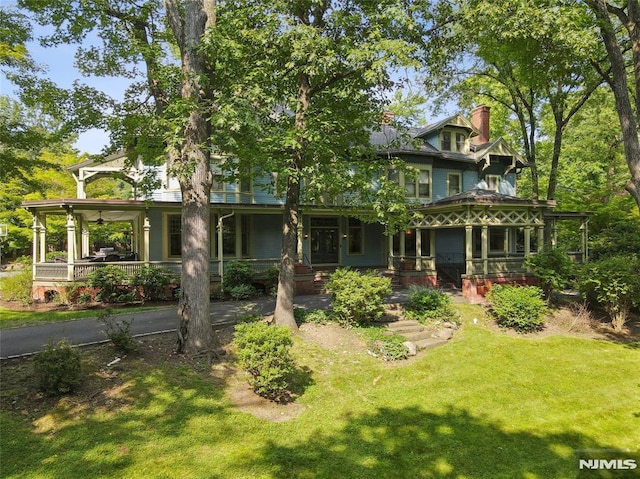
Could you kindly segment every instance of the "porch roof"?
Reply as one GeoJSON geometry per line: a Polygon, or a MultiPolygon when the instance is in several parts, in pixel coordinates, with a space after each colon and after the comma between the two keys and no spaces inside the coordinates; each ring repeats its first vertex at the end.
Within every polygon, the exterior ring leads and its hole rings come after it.
{"type": "Polygon", "coordinates": [[[424,206],[425,209],[449,205],[471,205],[478,204],[501,205],[499,204],[511,205],[534,206],[539,207],[552,208],[556,206],[556,202],[552,200],[550,201],[525,199],[503,194],[496,191],[478,188],[475,188],[470,190],[438,200],[424,206]]]}

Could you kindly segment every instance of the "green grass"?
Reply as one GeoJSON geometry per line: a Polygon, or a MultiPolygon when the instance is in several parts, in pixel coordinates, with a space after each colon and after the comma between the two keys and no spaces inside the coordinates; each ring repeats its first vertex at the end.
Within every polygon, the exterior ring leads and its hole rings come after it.
{"type": "Polygon", "coordinates": [[[407,362],[387,364],[363,354],[334,353],[297,338],[294,353],[299,365],[309,368],[308,386],[298,401],[305,411],[289,422],[269,422],[239,411],[229,404],[222,384],[216,385],[188,367],[168,363],[152,368],[133,359],[122,366],[119,398],[92,410],[84,410],[71,398],[63,400],[54,411],[43,413],[32,424],[17,416],[3,414],[1,428],[2,478],[350,478],[439,478],[536,479],[575,478],[578,472],[576,449],[627,449],[640,452],[640,350],[623,344],[560,336],[538,339],[512,337],[485,329],[483,312],[478,306],[460,305],[465,326],[450,343],[407,362]],[[480,318],[479,325],[470,324],[471,317],[480,318]]]}
{"type": "MultiPolygon", "coordinates": [[[[50,322],[56,322],[95,317],[102,309],[94,309],[71,311],[16,311],[0,307],[0,329],[15,327],[20,327],[50,322]]],[[[110,308],[112,314],[130,313],[169,308],[175,308],[175,304],[171,306],[154,306],[116,307],[110,308]]]]}

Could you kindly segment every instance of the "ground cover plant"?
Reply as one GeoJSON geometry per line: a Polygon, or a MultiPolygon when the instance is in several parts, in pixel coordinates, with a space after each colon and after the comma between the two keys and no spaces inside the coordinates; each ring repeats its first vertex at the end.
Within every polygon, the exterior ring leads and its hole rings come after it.
{"type": "MultiPolygon", "coordinates": [[[[108,367],[116,354],[111,344],[82,349],[83,380],[76,394],[59,398],[43,397],[32,383],[32,359],[3,361],[0,387],[2,476],[9,478],[187,477],[228,478],[351,478],[412,477],[523,478],[556,479],[577,477],[577,449],[640,449],[640,412],[637,401],[640,354],[638,343],[610,341],[605,336],[549,334],[550,327],[535,337],[522,337],[500,331],[478,305],[456,304],[464,325],[446,346],[428,351],[406,361],[388,363],[367,355],[355,329],[346,330],[334,324],[303,323],[290,351],[298,366],[310,370],[305,388],[294,404],[280,406],[254,396],[244,379],[239,380],[230,357],[209,367],[204,360],[189,360],[171,353],[174,335],[141,338],[140,352],[108,367]]],[[[215,332],[223,345],[232,340],[233,328],[215,332]]]]}

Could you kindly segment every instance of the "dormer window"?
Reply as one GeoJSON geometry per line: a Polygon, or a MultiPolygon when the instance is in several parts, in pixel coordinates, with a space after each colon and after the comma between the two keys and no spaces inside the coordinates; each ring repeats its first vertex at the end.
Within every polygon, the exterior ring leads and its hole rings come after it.
{"type": "Polygon", "coordinates": [[[462,133],[457,133],[456,136],[456,151],[462,153],[466,152],[466,147],[465,149],[466,142],[466,138],[464,134],[462,133]]]}
{"type": "Polygon", "coordinates": [[[452,146],[451,139],[451,132],[447,131],[443,131],[442,134],[442,139],[441,150],[446,151],[451,151],[451,144],[452,146]]]}

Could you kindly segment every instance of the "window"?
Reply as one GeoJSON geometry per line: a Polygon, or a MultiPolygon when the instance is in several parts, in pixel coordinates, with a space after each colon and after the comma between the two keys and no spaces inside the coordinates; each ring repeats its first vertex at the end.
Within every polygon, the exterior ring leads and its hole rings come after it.
{"type": "Polygon", "coordinates": [[[500,176],[498,175],[486,175],[485,177],[487,185],[487,189],[490,190],[494,191],[498,191],[499,187],[500,180],[500,176]]]}
{"type": "Polygon", "coordinates": [[[447,131],[443,131],[442,134],[442,139],[441,150],[447,151],[451,151],[451,132],[447,131]]]}
{"type": "Polygon", "coordinates": [[[363,226],[362,222],[358,219],[352,218],[348,218],[348,254],[363,254],[364,251],[363,242],[364,237],[363,232],[363,226]]]}
{"type": "Polygon", "coordinates": [[[466,138],[464,134],[462,133],[457,133],[456,136],[456,151],[461,152],[465,152],[465,148],[466,138]]]}
{"type": "MultiPolygon", "coordinates": [[[[249,242],[250,220],[249,216],[241,215],[234,215],[223,220],[222,243],[223,255],[226,256],[236,257],[240,256],[244,257],[249,256],[249,242]]],[[[214,244],[216,255],[218,250],[218,234],[216,229],[214,244]]],[[[217,229],[218,219],[216,214],[213,221],[217,229]]]]}
{"type": "Polygon", "coordinates": [[[392,183],[400,184],[400,175],[399,171],[394,169],[390,169],[388,172],[388,177],[389,181],[394,182],[392,183]]]}
{"type": "Polygon", "coordinates": [[[461,173],[448,173],[448,196],[459,194],[461,191],[461,173]]]}
{"type": "Polygon", "coordinates": [[[181,215],[168,215],[167,218],[168,246],[168,256],[173,257],[177,256],[181,256],[181,215]]]}
{"type": "Polygon", "coordinates": [[[421,170],[418,177],[418,196],[421,198],[429,198],[431,195],[430,191],[431,175],[429,170],[421,170]]]}

